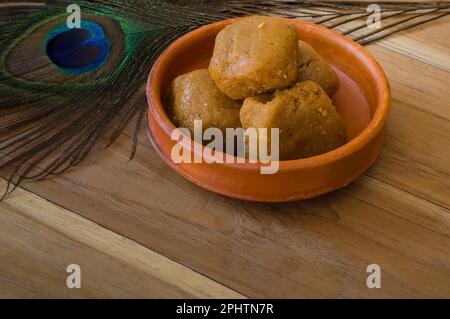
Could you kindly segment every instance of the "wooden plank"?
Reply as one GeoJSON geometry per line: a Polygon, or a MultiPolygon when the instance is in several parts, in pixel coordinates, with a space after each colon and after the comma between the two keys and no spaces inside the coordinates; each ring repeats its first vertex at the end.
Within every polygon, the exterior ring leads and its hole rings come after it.
{"type": "Polygon", "coordinates": [[[431,65],[446,71],[450,71],[450,60],[449,58],[450,38],[447,34],[450,27],[450,14],[439,19],[418,27],[413,28],[405,32],[400,33],[384,39],[377,43],[378,45],[406,55],[424,63],[431,65]]]}
{"type": "Polygon", "coordinates": [[[241,295],[124,237],[109,231],[90,221],[23,190],[19,190],[0,204],[0,298],[19,297],[70,298],[86,297],[93,298],[142,298],[146,297],[199,298],[241,298],[241,295]],[[66,267],[71,264],[78,264],[81,268],[81,289],[69,289],[66,285],[66,267]]]}
{"type": "MultiPolygon", "coordinates": [[[[450,69],[450,61],[448,57],[448,50],[450,46],[450,41],[449,37],[445,35],[450,27],[450,16],[448,15],[438,19],[386,37],[375,42],[377,46],[399,53],[421,62],[448,72],[450,69]]],[[[365,24],[365,20],[361,19],[360,20],[352,21],[337,27],[340,32],[344,32],[358,26],[365,24]]],[[[383,27],[395,23],[408,16],[403,17],[383,18],[381,21],[383,27]]],[[[355,31],[350,34],[352,37],[365,34],[376,30],[369,30],[365,28],[355,31]]],[[[324,24],[328,26],[341,21],[337,19],[324,24]]],[[[425,19],[426,18],[411,20],[411,24],[425,19]]],[[[385,33],[381,32],[373,36],[378,36],[385,33]]],[[[409,25],[403,24],[399,27],[409,25]]],[[[429,18],[434,16],[430,14],[429,18]]],[[[384,5],[381,5],[382,10],[384,5]]]]}
{"type": "Polygon", "coordinates": [[[392,112],[390,116],[385,148],[380,159],[367,174],[377,179],[381,180],[445,207],[450,207],[450,145],[449,141],[450,131],[450,122],[435,117],[427,113],[408,106],[400,101],[394,100],[392,112]]]}
{"type": "Polygon", "coordinates": [[[138,242],[247,295],[254,297],[386,297],[412,296],[419,297],[444,296],[449,294],[450,281],[449,262],[446,252],[450,249],[448,234],[450,223],[447,210],[396,188],[366,177],[350,188],[311,201],[276,205],[257,204],[231,200],[212,194],[193,185],[170,171],[149,147],[141,147],[136,160],[126,165],[126,153],[129,141],[125,137],[111,149],[101,153],[90,163],[60,178],[26,186],[34,191],[42,192],[52,200],[56,200],[106,227],[131,237],[138,242]],[[378,263],[386,268],[384,288],[379,291],[369,290],[365,285],[365,267],[371,263],[378,263]],[[397,208],[411,213],[405,217],[397,208]],[[379,207],[380,200],[391,208],[379,207]],[[412,213],[422,218],[414,220],[412,213]]]}
{"type": "MultiPolygon", "coordinates": [[[[448,252],[450,248],[450,182],[449,115],[447,107],[450,96],[448,89],[448,74],[444,69],[380,46],[375,44],[369,48],[386,70],[393,88],[394,102],[385,149],[380,159],[368,174],[347,188],[309,201],[285,204],[258,204],[227,199],[198,188],[174,173],[161,161],[148,142],[144,131],[141,136],[140,148],[134,161],[127,163],[130,139],[126,134],[111,148],[98,154],[64,176],[38,183],[27,183],[25,187],[107,228],[131,238],[139,243],[235,290],[252,297],[448,297],[450,293],[450,262],[448,252]],[[382,289],[371,290],[366,287],[366,266],[374,262],[382,267],[382,289]]],[[[14,247],[24,264],[31,262],[23,256],[29,252],[20,248],[21,240],[14,247]]],[[[19,230],[27,222],[24,218],[12,224],[19,230]]],[[[162,287],[161,295],[171,296],[177,293],[162,287]]],[[[36,243],[46,233],[42,230],[35,238],[36,243]]],[[[30,255],[39,260],[45,251],[30,255]]]]}
{"type": "MultiPolygon", "coordinates": [[[[382,47],[378,45],[370,45],[366,48],[377,60],[383,68],[389,79],[394,100],[394,112],[396,101],[400,101],[410,106],[434,115],[439,118],[450,120],[450,101],[449,103],[450,94],[448,89],[450,86],[450,72],[423,63],[415,59],[382,47]]],[[[450,56],[450,45],[444,53],[450,56]]]]}

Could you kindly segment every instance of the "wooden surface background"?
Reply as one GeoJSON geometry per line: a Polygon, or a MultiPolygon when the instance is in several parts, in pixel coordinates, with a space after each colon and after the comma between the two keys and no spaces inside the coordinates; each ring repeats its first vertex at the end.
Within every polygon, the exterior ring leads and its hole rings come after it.
{"type": "Polygon", "coordinates": [[[0,204],[0,297],[218,297],[240,298],[245,297],[450,297],[450,35],[450,16],[366,47],[380,63],[389,77],[393,93],[393,107],[389,122],[387,140],[382,156],[368,172],[349,187],[312,200],[285,204],[260,204],[229,199],[208,192],[186,181],[167,167],[154,151],[143,131],[136,159],[128,163],[131,134],[126,134],[110,149],[98,152],[87,161],[63,176],[36,183],[28,183],[0,204]],[[79,264],[82,272],[82,289],[68,289],[66,267],[70,264],[79,264]],[[368,289],[366,267],[373,263],[381,265],[382,274],[381,289],[368,289]]]}

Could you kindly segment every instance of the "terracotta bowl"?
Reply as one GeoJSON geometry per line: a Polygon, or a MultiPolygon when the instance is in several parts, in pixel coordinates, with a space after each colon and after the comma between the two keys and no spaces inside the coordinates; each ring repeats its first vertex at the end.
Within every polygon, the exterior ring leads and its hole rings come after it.
{"type": "MultiPolygon", "coordinates": [[[[333,97],[333,101],[346,123],[349,140],[347,144],[331,152],[310,158],[288,161],[280,161],[278,173],[271,175],[262,175],[260,169],[263,164],[247,163],[223,163],[206,164],[184,163],[176,165],[171,159],[171,149],[178,142],[171,139],[171,134],[175,127],[166,114],[163,97],[173,79],[179,75],[197,69],[207,67],[211,58],[216,35],[222,29],[237,19],[230,19],[202,27],[178,39],[161,55],[151,70],[147,85],[149,137],[156,150],[166,163],[184,177],[196,184],[211,191],[227,196],[240,199],[265,202],[280,202],[307,199],[344,187],[361,175],[372,165],[379,155],[383,145],[391,97],[389,83],[381,67],[371,55],[360,45],[332,30],[299,20],[289,20],[298,30],[298,38],[311,44],[337,71],[341,80],[341,90],[333,97]]],[[[192,151],[201,154],[202,146],[197,145],[192,151]]]]}

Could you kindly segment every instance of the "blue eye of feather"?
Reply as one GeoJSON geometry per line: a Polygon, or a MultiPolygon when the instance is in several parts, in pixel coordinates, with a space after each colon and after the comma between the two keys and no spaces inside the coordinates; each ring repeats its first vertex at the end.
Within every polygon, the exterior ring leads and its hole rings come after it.
{"type": "Polygon", "coordinates": [[[63,72],[69,74],[82,74],[94,71],[104,64],[108,58],[110,46],[109,42],[102,27],[97,23],[92,21],[82,20],[80,29],[69,29],[66,24],[59,25],[52,29],[47,35],[45,42],[45,47],[46,53],[50,60],[63,72]]]}

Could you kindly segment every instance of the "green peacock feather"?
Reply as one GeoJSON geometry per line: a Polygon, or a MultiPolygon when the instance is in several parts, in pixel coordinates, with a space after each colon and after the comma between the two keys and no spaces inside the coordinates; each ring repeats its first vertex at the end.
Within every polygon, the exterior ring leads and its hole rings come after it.
{"type": "Polygon", "coordinates": [[[179,0],[115,1],[60,1],[0,4],[0,171],[9,181],[5,196],[25,179],[39,179],[47,176],[60,174],[82,161],[100,141],[107,147],[117,139],[130,121],[136,123],[131,158],[136,150],[138,133],[146,110],[144,87],[149,70],[161,52],[175,39],[199,26],[230,17],[259,14],[266,15],[280,15],[308,20],[336,28],[363,43],[368,43],[404,29],[436,19],[448,13],[448,6],[444,3],[431,3],[420,6],[414,3],[385,4],[383,14],[387,18],[401,18],[378,31],[364,30],[367,13],[365,7],[357,3],[294,1],[249,1],[245,0],[187,1],[179,0]],[[69,29],[66,24],[66,7],[73,3],[78,4],[82,11],[81,29],[69,29]]]}

